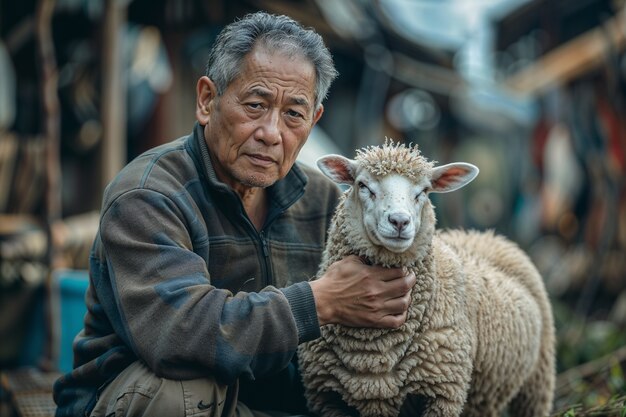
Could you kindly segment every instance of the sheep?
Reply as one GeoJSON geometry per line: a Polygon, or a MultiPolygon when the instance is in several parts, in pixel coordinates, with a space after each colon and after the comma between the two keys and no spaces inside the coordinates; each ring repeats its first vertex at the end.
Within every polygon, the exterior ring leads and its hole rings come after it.
{"type": "Polygon", "coordinates": [[[454,191],[471,182],[478,173],[478,168],[468,163],[453,163],[437,167],[423,156],[415,145],[406,145],[388,140],[382,145],[359,149],[354,160],[338,155],[322,156],[317,163],[322,172],[337,183],[351,186],[343,194],[333,219],[317,276],[321,275],[330,264],[353,253],[369,263],[392,267],[407,267],[415,273],[417,282],[412,290],[407,322],[397,329],[353,328],[332,324],[321,327],[321,338],[299,345],[298,358],[309,410],[325,417],[351,416],[382,417],[403,415],[420,416],[499,416],[508,405],[510,416],[547,417],[552,407],[555,378],[555,338],[551,306],[541,277],[525,253],[511,241],[490,231],[436,230],[434,209],[428,194],[454,191]]]}

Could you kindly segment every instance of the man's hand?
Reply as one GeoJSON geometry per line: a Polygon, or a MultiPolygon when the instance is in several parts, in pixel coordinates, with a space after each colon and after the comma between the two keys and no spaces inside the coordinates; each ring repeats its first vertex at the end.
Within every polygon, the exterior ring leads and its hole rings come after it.
{"type": "Polygon", "coordinates": [[[332,323],[355,327],[398,328],[406,321],[407,313],[411,298],[411,290],[416,281],[416,276],[402,268],[387,268],[366,265],[356,256],[350,256],[332,264],[321,278],[310,282],[314,296],[320,325],[332,323]]]}

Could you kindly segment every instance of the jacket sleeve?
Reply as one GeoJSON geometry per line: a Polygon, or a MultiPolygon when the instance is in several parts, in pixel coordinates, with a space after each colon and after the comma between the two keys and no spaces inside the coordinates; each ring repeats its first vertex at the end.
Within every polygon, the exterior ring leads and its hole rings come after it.
{"type": "MultiPolygon", "coordinates": [[[[168,378],[183,379],[196,378],[210,373],[227,385],[243,374],[253,378],[275,372],[287,366],[295,351],[299,340],[299,330],[286,293],[270,286],[257,293],[233,293],[212,286],[204,260],[193,251],[187,221],[179,206],[166,196],[154,191],[142,189],[130,191],[117,198],[102,215],[100,233],[107,260],[108,275],[114,299],[100,300],[106,307],[119,313],[122,328],[115,330],[125,334],[132,349],[157,374],[168,378]]],[[[307,328],[311,331],[310,305],[314,300],[306,294],[308,283],[301,283],[286,292],[291,300],[309,306],[307,328]]]]}

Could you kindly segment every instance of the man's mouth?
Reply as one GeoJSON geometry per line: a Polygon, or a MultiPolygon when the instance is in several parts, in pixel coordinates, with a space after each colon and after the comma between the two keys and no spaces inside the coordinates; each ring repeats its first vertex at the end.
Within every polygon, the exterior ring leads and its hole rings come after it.
{"type": "Polygon", "coordinates": [[[276,163],[274,159],[270,156],[261,154],[247,154],[248,158],[252,161],[253,164],[258,165],[264,166],[268,166],[272,165],[276,163]]]}

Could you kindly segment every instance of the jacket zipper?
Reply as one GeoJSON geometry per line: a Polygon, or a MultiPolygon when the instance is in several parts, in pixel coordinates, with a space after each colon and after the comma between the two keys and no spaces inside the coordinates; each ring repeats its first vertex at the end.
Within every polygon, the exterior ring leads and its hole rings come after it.
{"type": "Polygon", "coordinates": [[[265,233],[263,230],[258,234],[260,240],[263,257],[263,263],[265,266],[265,272],[264,277],[263,288],[271,284],[272,284],[273,279],[273,273],[268,244],[265,233]]]}

